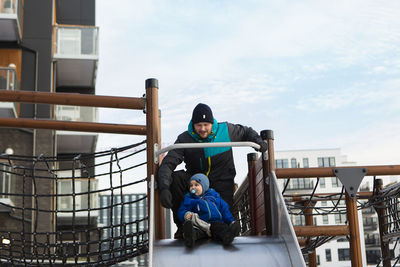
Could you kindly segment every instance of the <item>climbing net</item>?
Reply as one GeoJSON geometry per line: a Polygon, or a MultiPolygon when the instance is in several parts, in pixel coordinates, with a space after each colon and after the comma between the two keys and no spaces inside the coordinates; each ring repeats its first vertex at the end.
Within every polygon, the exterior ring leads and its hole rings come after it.
{"type": "MultiPolygon", "coordinates": [[[[306,217],[311,217],[314,225],[348,225],[347,213],[345,197],[345,188],[336,177],[316,177],[314,178],[298,178],[279,180],[288,211],[295,226],[301,226],[306,225],[306,217]],[[325,193],[326,183],[330,183],[330,188],[336,192],[325,193]]],[[[371,189],[365,185],[360,188],[360,192],[357,195],[357,209],[360,210],[363,216],[363,222],[367,252],[367,260],[369,264],[380,264],[383,260],[380,249],[379,220],[375,211],[384,210],[384,214],[383,233],[382,240],[390,245],[390,260],[394,267],[400,262],[399,250],[400,230],[400,205],[399,201],[400,189],[400,182],[379,191],[371,189]]],[[[256,226],[251,224],[250,196],[248,178],[235,194],[234,212],[236,219],[241,221],[242,230],[241,235],[247,235],[251,233],[251,228],[256,226]]],[[[326,243],[335,240],[338,242],[349,242],[350,236],[317,236],[315,237],[307,237],[302,239],[302,252],[305,257],[317,248],[326,243]]],[[[343,260],[350,260],[350,253],[343,248],[343,255],[341,255],[343,260]]],[[[373,188],[375,188],[376,177],[368,177],[373,184],[373,188]]]]}
{"type": "MultiPolygon", "coordinates": [[[[393,266],[397,266],[400,261],[400,255],[394,253],[399,246],[400,236],[400,205],[399,201],[400,191],[400,183],[396,183],[381,190],[375,190],[374,195],[371,199],[370,204],[376,211],[380,216],[381,223],[380,228],[382,232],[382,239],[385,244],[389,247],[389,255],[385,256],[392,262],[393,266]]],[[[382,255],[377,266],[381,266],[383,262],[384,255],[382,255]]]]}
{"type": "Polygon", "coordinates": [[[47,157],[43,155],[35,157],[0,154],[0,210],[1,214],[0,231],[0,266],[50,266],[63,265],[107,266],[148,253],[148,235],[147,194],[138,192],[147,192],[146,171],[145,141],[129,146],[91,154],[72,154],[55,157],[47,157]]]}
{"type": "MultiPolygon", "coordinates": [[[[290,192],[290,178],[284,182],[282,194],[288,199],[301,199],[301,201],[287,201],[286,205],[295,225],[304,225],[306,216],[311,216],[317,220],[319,225],[324,224],[332,224],[328,220],[328,215],[334,215],[334,221],[335,225],[348,225],[347,214],[345,199],[345,190],[338,179],[334,177],[332,178],[316,178],[316,184],[303,178],[304,189],[302,194],[297,194],[295,198],[290,192]],[[336,193],[317,194],[318,186],[325,185],[326,179],[331,179],[332,185],[335,184],[338,189],[336,193]]],[[[382,190],[370,190],[369,187],[361,187],[361,192],[357,196],[357,209],[361,211],[363,216],[364,232],[366,237],[365,242],[367,248],[372,247],[380,249],[379,222],[378,215],[374,212],[380,209],[385,209],[384,215],[385,221],[383,228],[385,231],[382,236],[383,241],[390,245],[390,260],[395,267],[400,258],[398,251],[398,242],[400,238],[400,219],[398,209],[399,206],[398,199],[400,191],[400,184],[398,183],[382,190]],[[362,195],[363,192],[367,194],[362,195]]],[[[316,237],[308,237],[302,250],[303,256],[312,252],[318,247],[334,239],[338,242],[345,242],[349,241],[349,236],[320,236],[316,237]]],[[[379,264],[383,259],[380,253],[376,255],[376,250],[367,249],[367,260],[369,264],[379,264]]],[[[375,189],[376,177],[373,177],[373,187],[375,189]]],[[[343,253],[343,259],[350,255],[343,253]]],[[[300,184],[298,180],[296,184],[300,184]]]]}

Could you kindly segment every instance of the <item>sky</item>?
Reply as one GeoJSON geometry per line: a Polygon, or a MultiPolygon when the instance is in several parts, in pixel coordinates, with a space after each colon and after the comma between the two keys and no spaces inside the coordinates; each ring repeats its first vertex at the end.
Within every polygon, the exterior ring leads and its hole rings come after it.
{"type": "MultiPolygon", "coordinates": [[[[99,28],[99,61],[96,85],[96,94],[132,97],[141,97],[145,92],[145,79],[156,78],[159,82],[159,106],[162,116],[161,121],[162,143],[163,147],[173,144],[179,134],[186,130],[194,107],[200,102],[210,105],[217,120],[250,126],[258,132],[265,129],[273,129],[275,138],[275,150],[293,150],[338,148],[352,161],[360,165],[400,164],[400,19],[400,1],[356,0],[320,1],[250,0],[246,1],[228,0],[143,1],[121,0],[110,1],[96,0],[96,24],[99,28]]],[[[99,122],[145,125],[145,116],[142,111],[99,109],[99,122]]],[[[144,140],[143,136],[100,134],[97,146],[98,150],[124,146],[144,140]]],[[[250,148],[233,148],[239,181],[247,174],[246,154],[255,151],[250,148]]]]}

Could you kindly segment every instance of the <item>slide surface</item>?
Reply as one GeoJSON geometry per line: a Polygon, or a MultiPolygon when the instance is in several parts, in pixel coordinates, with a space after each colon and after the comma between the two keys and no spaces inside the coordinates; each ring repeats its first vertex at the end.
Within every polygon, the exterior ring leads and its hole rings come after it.
{"type": "Polygon", "coordinates": [[[280,266],[288,267],[297,265],[291,263],[287,248],[283,239],[278,237],[254,236],[250,237],[236,237],[231,246],[223,246],[222,244],[209,240],[201,240],[196,243],[195,247],[190,249],[185,247],[182,240],[161,240],[156,242],[154,246],[154,266],[157,267],[188,267],[212,267],[231,266],[229,267],[239,266],[243,267],[250,266],[254,267],[261,266],[275,267],[280,266]]]}

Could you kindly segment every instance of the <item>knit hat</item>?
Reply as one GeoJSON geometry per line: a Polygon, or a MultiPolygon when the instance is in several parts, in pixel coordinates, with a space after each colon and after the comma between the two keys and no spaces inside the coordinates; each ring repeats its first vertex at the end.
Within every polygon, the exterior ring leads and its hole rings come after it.
{"type": "Polygon", "coordinates": [[[213,123],[214,121],[214,120],[211,108],[207,105],[202,103],[200,103],[194,108],[192,116],[192,123],[195,124],[201,122],[206,122],[213,123]]]}
{"type": "Polygon", "coordinates": [[[190,178],[190,181],[194,180],[201,184],[203,191],[204,194],[209,188],[209,180],[207,176],[201,173],[198,173],[194,175],[190,178]]]}

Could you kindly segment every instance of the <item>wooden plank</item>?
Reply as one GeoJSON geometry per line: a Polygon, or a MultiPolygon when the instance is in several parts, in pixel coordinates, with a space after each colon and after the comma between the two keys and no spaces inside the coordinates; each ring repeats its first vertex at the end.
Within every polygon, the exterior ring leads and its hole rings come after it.
{"type": "Polygon", "coordinates": [[[337,225],[333,226],[294,226],[294,228],[295,232],[298,237],[305,237],[324,236],[339,236],[348,235],[349,233],[349,229],[347,225],[337,225]]]}
{"type": "Polygon", "coordinates": [[[52,93],[42,92],[20,91],[14,91],[0,90],[0,101],[11,102],[22,102],[31,103],[50,104],[65,105],[84,106],[101,107],[112,108],[129,109],[144,110],[146,98],[104,96],[87,94],[67,93],[52,93]]]}
{"type": "MultiPolygon", "coordinates": [[[[295,178],[318,177],[336,177],[334,173],[335,167],[327,167],[325,168],[284,168],[276,169],[276,176],[281,179],[286,178],[295,178]]],[[[365,168],[367,171],[366,175],[370,176],[381,175],[400,175],[400,165],[383,165],[381,166],[353,166],[339,167],[342,168],[365,168]]]]}
{"type": "Polygon", "coordinates": [[[85,132],[108,133],[126,134],[141,135],[146,135],[146,126],[134,125],[109,124],[103,123],[76,122],[64,121],[44,120],[24,119],[4,118],[0,118],[0,127],[19,128],[46,129],[55,130],[74,131],[85,132]]]}

